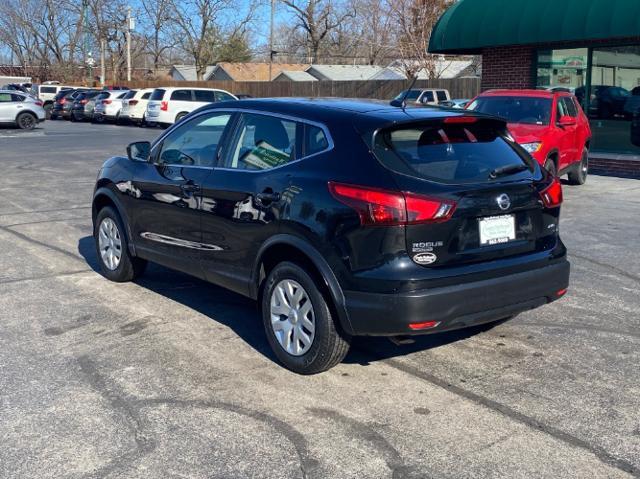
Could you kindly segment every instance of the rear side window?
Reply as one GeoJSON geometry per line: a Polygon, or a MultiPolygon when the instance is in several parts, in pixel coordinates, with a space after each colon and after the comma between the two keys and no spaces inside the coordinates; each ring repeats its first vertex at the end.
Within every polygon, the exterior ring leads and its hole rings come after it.
{"type": "Polygon", "coordinates": [[[493,122],[481,122],[473,124],[424,124],[384,130],[375,135],[375,154],[383,164],[394,171],[424,179],[444,183],[484,183],[492,181],[489,173],[498,168],[514,165],[523,166],[523,171],[509,175],[509,180],[527,178],[531,176],[532,166],[525,154],[516,150],[502,135],[493,122]]]}
{"type": "Polygon", "coordinates": [[[310,125],[305,125],[305,147],[304,154],[307,156],[324,151],[330,146],[324,130],[316,126],[310,125]]]}
{"type": "Polygon", "coordinates": [[[143,100],[148,100],[150,98],[151,94],[151,92],[147,92],[143,94],[141,98],[143,100]]]}
{"type": "Polygon", "coordinates": [[[57,92],[57,88],[54,86],[41,86],[40,89],[40,93],[51,94],[51,93],[55,93],[57,92]]]}
{"type": "Polygon", "coordinates": [[[426,91],[423,96],[421,100],[423,102],[433,102],[434,100],[434,93],[431,91],[426,91]]]}
{"type": "Polygon", "coordinates": [[[134,97],[137,92],[136,90],[129,90],[123,97],[122,95],[122,99],[130,99],[134,97]]]}
{"type": "Polygon", "coordinates": [[[216,101],[226,101],[235,100],[235,98],[229,94],[225,92],[221,91],[215,91],[215,97],[216,101]]]}
{"type": "Polygon", "coordinates": [[[240,119],[233,143],[233,147],[226,162],[225,167],[237,169],[254,170],[266,170],[287,164],[295,159],[296,132],[298,123],[266,115],[250,114],[243,114],[240,119]]]}
{"type": "Polygon", "coordinates": [[[215,96],[213,91],[207,90],[194,90],[195,97],[195,101],[200,102],[207,102],[211,103],[216,101],[215,96]]]}
{"type": "Polygon", "coordinates": [[[439,90],[436,92],[439,103],[440,102],[445,101],[447,100],[447,96],[446,92],[442,90],[439,90]]]}
{"type": "Polygon", "coordinates": [[[171,95],[170,100],[179,101],[192,101],[192,99],[191,90],[176,90],[171,93],[171,95]]]}
{"type": "Polygon", "coordinates": [[[562,97],[561,100],[564,105],[565,109],[565,110],[569,116],[574,117],[574,118],[578,116],[578,112],[575,104],[571,97],[562,97]]]}
{"type": "Polygon", "coordinates": [[[22,102],[27,98],[24,96],[15,94],[11,94],[12,101],[15,102],[22,102]]]}
{"type": "Polygon", "coordinates": [[[154,100],[159,101],[163,99],[166,92],[164,89],[155,89],[152,93],[150,99],[150,100],[154,100]]]}

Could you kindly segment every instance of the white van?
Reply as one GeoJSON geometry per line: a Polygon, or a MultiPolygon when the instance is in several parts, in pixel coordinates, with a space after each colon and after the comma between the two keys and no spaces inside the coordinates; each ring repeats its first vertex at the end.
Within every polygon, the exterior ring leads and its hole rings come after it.
{"type": "Polygon", "coordinates": [[[58,93],[64,90],[71,90],[78,87],[66,86],[58,84],[42,84],[37,87],[37,97],[42,101],[44,105],[45,111],[50,112],[51,108],[52,109],[55,98],[58,93]]]}
{"type": "Polygon", "coordinates": [[[238,100],[235,96],[230,93],[223,90],[214,89],[185,87],[181,88],[177,87],[156,88],[151,95],[147,105],[146,118],[147,123],[156,123],[164,127],[168,126],[178,121],[184,116],[200,107],[210,103],[232,100],[238,100]]]}

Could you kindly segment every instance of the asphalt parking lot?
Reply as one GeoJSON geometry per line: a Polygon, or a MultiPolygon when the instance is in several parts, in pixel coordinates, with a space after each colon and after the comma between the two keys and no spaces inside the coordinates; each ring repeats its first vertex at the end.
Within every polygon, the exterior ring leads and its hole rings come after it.
{"type": "Polygon", "coordinates": [[[566,186],[561,233],[569,249],[573,269],[570,292],[561,301],[495,326],[421,338],[412,345],[396,346],[384,339],[359,339],[344,363],[323,375],[300,377],[278,366],[269,348],[252,301],[179,273],[153,266],[137,283],[113,284],[98,275],[91,233],[90,200],[97,169],[106,157],[122,153],[130,141],[154,138],[160,130],[51,121],[33,132],[0,131],[0,477],[7,478],[259,478],[392,478],[573,477],[610,478],[640,476],[640,181],[592,176],[584,187],[566,186]]]}

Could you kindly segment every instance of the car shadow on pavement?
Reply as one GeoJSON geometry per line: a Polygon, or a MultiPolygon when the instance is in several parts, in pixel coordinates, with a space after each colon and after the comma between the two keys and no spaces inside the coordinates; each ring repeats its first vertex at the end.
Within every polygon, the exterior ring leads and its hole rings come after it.
{"type": "MultiPolygon", "coordinates": [[[[238,294],[191,276],[150,262],[146,272],[134,282],[147,289],[194,310],[231,329],[251,347],[275,363],[277,360],[266,339],[261,318],[255,301],[238,294]]],[[[388,338],[364,337],[354,338],[351,350],[343,362],[349,364],[369,365],[378,361],[436,348],[471,337],[494,327],[497,323],[489,324],[440,334],[415,336],[411,344],[394,344],[388,338]]],[[[86,236],[79,240],[78,251],[94,271],[99,272],[99,265],[92,236],[86,236]]]]}

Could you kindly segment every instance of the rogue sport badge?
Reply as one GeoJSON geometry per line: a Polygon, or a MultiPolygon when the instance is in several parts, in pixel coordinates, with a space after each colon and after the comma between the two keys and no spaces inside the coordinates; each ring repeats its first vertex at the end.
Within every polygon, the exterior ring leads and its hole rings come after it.
{"type": "Polygon", "coordinates": [[[508,195],[503,193],[503,194],[499,195],[496,199],[498,205],[501,210],[508,210],[512,204],[508,195]]]}

